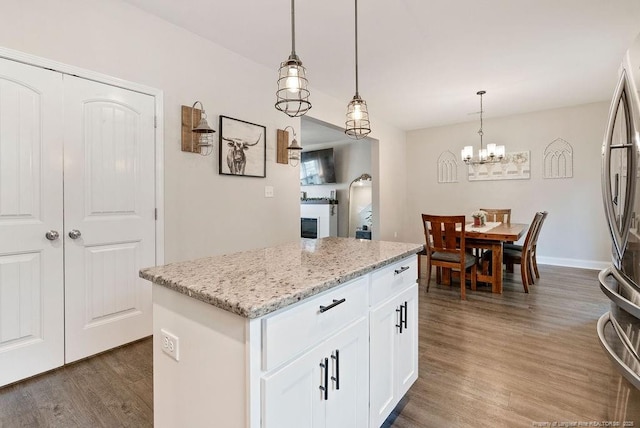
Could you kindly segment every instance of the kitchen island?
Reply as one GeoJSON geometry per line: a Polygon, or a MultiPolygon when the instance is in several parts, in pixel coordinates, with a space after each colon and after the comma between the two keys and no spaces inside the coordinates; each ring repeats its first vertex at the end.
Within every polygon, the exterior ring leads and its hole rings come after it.
{"type": "Polygon", "coordinates": [[[345,427],[378,427],[417,377],[417,254],[423,245],[342,238],[324,238],[315,240],[309,239],[273,247],[143,269],[139,275],[153,283],[154,352],[154,426],[272,427],[280,428],[312,426],[345,427]]]}

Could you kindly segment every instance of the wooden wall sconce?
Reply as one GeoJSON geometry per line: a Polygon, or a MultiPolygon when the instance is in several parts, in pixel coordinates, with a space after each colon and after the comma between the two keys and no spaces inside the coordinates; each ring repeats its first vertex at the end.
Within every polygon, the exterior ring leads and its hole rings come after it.
{"type": "Polygon", "coordinates": [[[277,141],[276,162],[282,164],[288,164],[289,162],[288,150],[289,140],[289,135],[288,131],[277,129],[277,141]]]}
{"type": "Polygon", "coordinates": [[[277,148],[276,159],[277,163],[288,164],[294,167],[297,166],[300,160],[300,155],[302,148],[296,140],[295,128],[288,126],[283,130],[277,129],[277,148]],[[289,145],[289,134],[287,130],[290,128],[293,134],[293,138],[289,145]]]}
{"type": "Polygon", "coordinates": [[[209,125],[206,119],[206,114],[201,102],[197,100],[192,107],[182,105],[181,112],[182,123],[181,132],[181,150],[186,152],[197,153],[206,156],[212,153],[213,149],[213,134],[215,131],[209,125]],[[200,104],[201,110],[194,107],[198,104],[200,104]]]}

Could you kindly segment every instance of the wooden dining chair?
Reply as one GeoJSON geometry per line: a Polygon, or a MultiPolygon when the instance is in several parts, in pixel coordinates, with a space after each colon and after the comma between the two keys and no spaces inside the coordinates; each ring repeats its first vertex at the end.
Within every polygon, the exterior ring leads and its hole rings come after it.
{"type": "Polygon", "coordinates": [[[507,224],[511,224],[511,209],[492,209],[480,208],[481,211],[487,212],[486,221],[493,222],[499,222],[507,224]]]}
{"type": "Polygon", "coordinates": [[[466,299],[466,271],[470,269],[472,290],[476,289],[477,258],[472,254],[467,252],[465,248],[465,216],[445,216],[422,214],[422,220],[424,228],[428,266],[427,273],[427,293],[430,285],[432,266],[456,270],[460,272],[461,299],[466,299]]]}
{"type": "MultiPolygon", "coordinates": [[[[533,247],[533,242],[543,216],[543,212],[537,212],[528,230],[522,249],[506,248],[503,247],[503,264],[510,265],[519,264],[521,269],[521,277],[525,293],[529,292],[529,285],[533,284],[531,254],[533,247]]],[[[491,251],[486,251],[482,257],[483,272],[489,266],[490,269],[502,269],[502,266],[490,266],[492,256],[491,251]]]]}
{"type": "MultiPolygon", "coordinates": [[[[548,211],[542,211],[542,218],[539,223],[537,229],[533,238],[532,248],[530,256],[530,261],[531,269],[536,278],[540,278],[537,263],[537,241],[543,224],[545,220],[548,215],[548,211]]],[[[504,249],[516,250],[522,251],[523,247],[524,246],[512,243],[504,244],[504,249]]]]}

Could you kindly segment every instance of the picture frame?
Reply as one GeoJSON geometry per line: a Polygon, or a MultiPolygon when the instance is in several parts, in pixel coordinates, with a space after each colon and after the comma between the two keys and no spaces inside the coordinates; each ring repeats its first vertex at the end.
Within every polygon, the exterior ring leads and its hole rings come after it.
{"type": "Polygon", "coordinates": [[[266,127],[261,125],[221,115],[219,119],[219,174],[239,176],[266,178],[266,127]]]}

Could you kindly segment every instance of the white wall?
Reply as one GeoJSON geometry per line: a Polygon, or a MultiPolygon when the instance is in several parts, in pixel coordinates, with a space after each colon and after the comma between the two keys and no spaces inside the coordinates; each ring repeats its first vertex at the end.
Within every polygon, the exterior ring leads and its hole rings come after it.
{"type": "MultiPolygon", "coordinates": [[[[274,109],[277,69],[281,58],[274,58],[274,69],[264,67],[118,0],[67,0],[61,1],[32,0],[25,2],[3,2],[0,30],[0,46],[24,52],[163,90],[164,94],[165,178],[165,262],[267,246],[296,239],[299,235],[299,173],[297,168],[275,163],[276,129],[291,125],[300,130],[300,119],[291,119],[274,109]],[[192,105],[197,99],[203,102],[214,129],[218,129],[218,115],[224,115],[267,126],[267,179],[218,175],[218,153],[206,157],[180,152],[180,105],[192,105]],[[264,198],[264,187],[274,186],[275,198],[264,198]]],[[[402,228],[402,216],[395,210],[403,201],[405,180],[394,176],[382,187],[380,199],[384,201],[381,223],[385,230],[380,236],[387,238],[402,228]]],[[[313,112],[315,117],[341,126],[349,94],[345,94],[345,105],[312,89],[313,112]]],[[[388,158],[391,164],[404,163],[404,150],[390,148],[404,145],[405,133],[373,121],[378,136],[385,145],[383,152],[394,151],[388,158]]],[[[385,174],[389,169],[384,165],[381,169],[385,174]]]]}
{"type": "Polygon", "coordinates": [[[610,241],[605,220],[600,187],[601,149],[609,107],[608,102],[584,105],[488,120],[484,122],[485,141],[506,145],[507,152],[531,150],[531,178],[526,180],[485,181],[468,182],[465,167],[459,167],[458,183],[437,184],[437,157],[447,149],[459,157],[461,147],[472,144],[476,153],[479,146],[478,121],[409,132],[407,138],[407,185],[406,238],[410,241],[424,241],[420,213],[470,215],[472,211],[481,207],[492,208],[512,208],[512,222],[530,223],[536,211],[547,210],[549,214],[538,241],[538,261],[544,263],[599,268],[610,260],[610,241]],[[543,179],[543,151],[555,138],[562,138],[572,144],[574,152],[573,179],[543,179]]]}
{"type": "MultiPolygon", "coordinates": [[[[301,186],[301,190],[307,192],[309,197],[329,197],[331,190],[336,190],[336,197],[338,200],[338,236],[343,237],[349,236],[349,187],[352,181],[364,173],[370,174],[372,162],[371,157],[371,142],[367,140],[351,140],[344,142],[320,143],[304,147],[304,135],[301,135],[301,141],[305,151],[312,151],[330,147],[334,148],[335,168],[337,183],[323,185],[301,186]]],[[[355,236],[355,228],[351,235],[355,236]]]]}

